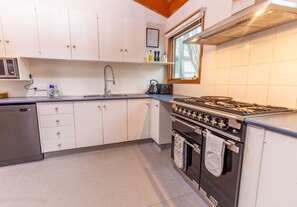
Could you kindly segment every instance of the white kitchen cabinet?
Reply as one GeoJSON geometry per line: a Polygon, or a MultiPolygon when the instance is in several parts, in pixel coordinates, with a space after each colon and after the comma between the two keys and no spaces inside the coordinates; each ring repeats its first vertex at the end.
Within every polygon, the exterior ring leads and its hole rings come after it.
{"type": "Polygon", "coordinates": [[[260,175],[258,192],[257,201],[256,207],[263,207],[296,206],[297,202],[297,166],[296,162],[297,152],[297,138],[289,136],[266,130],[264,147],[263,152],[261,170],[260,175]]]}
{"type": "Polygon", "coordinates": [[[37,17],[39,36],[41,52],[41,57],[45,58],[62,59],[71,59],[70,37],[69,30],[68,10],[65,8],[60,8],[52,7],[44,5],[37,5],[36,11],[37,13],[37,17]]]}
{"type": "Polygon", "coordinates": [[[71,43],[72,59],[81,60],[99,60],[98,35],[98,30],[97,13],[69,10],[69,17],[70,29],[71,43]]]}
{"type": "Polygon", "coordinates": [[[64,8],[59,8],[42,5],[38,5],[36,10],[37,14],[37,20],[38,24],[41,53],[41,57],[45,58],[62,59],[89,60],[99,60],[98,40],[98,36],[97,13],[69,10],[64,8]]]}
{"type": "Polygon", "coordinates": [[[39,48],[38,34],[37,25],[36,19],[35,8],[34,4],[18,1],[2,1],[0,4],[0,14],[1,18],[2,32],[0,27],[0,56],[17,57],[40,57],[39,48]],[[5,46],[5,52],[3,51],[5,46]]]}
{"type": "Polygon", "coordinates": [[[129,99],[128,102],[128,140],[135,140],[149,138],[149,99],[129,99]]]}
{"type": "Polygon", "coordinates": [[[171,107],[171,103],[163,102],[157,100],[151,99],[150,102],[150,137],[159,145],[171,143],[171,132],[170,134],[171,126],[171,121],[170,117],[171,107]]]}
{"type": "Polygon", "coordinates": [[[145,52],[145,22],[140,20],[120,17],[103,15],[104,16],[99,16],[99,34],[100,56],[100,60],[103,61],[128,62],[144,62],[145,52]]]}
{"type": "Polygon", "coordinates": [[[128,136],[127,129],[127,100],[112,100],[108,101],[102,101],[103,119],[103,130],[104,144],[106,144],[124,142],[128,140],[127,137],[128,136]]]}
{"type": "Polygon", "coordinates": [[[77,147],[86,147],[91,146],[102,145],[103,143],[103,129],[102,116],[102,106],[101,101],[86,101],[84,102],[74,102],[75,125],[76,133],[77,147]]]}
{"type": "Polygon", "coordinates": [[[4,44],[4,39],[2,33],[3,35],[2,29],[1,16],[0,18],[0,57],[5,57],[6,55],[4,44]]]}
{"type": "Polygon", "coordinates": [[[73,102],[51,102],[49,103],[38,103],[37,108],[39,127],[41,143],[42,151],[43,153],[56,151],[76,148],[76,144],[74,119],[73,106],[73,102]]]}

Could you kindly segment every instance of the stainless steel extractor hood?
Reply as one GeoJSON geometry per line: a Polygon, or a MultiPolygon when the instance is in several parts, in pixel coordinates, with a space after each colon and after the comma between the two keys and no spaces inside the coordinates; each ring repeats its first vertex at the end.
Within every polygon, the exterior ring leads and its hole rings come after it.
{"type": "Polygon", "coordinates": [[[253,5],[247,8],[212,26],[208,28],[202,32],[184,41],[185,44],[194,44],[217,45],[241,37],[264,30],[268,29],[272,27],[286,23],[297,19],[297,4],[291,1],[281,0],[268,0],[261,3],[253,5]]]}

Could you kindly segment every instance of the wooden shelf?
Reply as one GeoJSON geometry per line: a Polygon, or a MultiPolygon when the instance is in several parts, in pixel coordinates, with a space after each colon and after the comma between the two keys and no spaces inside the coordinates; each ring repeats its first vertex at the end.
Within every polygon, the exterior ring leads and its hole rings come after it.
{"type": "Polygon", "coordinates": [[[0,82],[8,82],[6,81],[10,82],[8,81],[15,82],[28,82],[32,80],[28,79],[0,79],[0,82]]]}

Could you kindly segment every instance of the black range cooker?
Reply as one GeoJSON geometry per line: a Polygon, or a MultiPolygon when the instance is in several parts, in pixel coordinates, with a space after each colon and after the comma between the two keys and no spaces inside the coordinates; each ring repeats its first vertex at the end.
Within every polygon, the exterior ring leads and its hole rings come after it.
{"type": "Polygon", "coordinates": [[[243,158],[246,129],[247,125],[243,122],[246,117],[259,116],[290,112],[293,110],[281,107],[266,106],[255,104],[234,101],[231,97],[211,96],[197,97],[186,98],[175,98],[172,107],[171,120],[172,118],[172,147],[171,158],[175,161],[175,151],[177,135],[183,137],[184,141],[184,162],[186,166],[182,169],[176,165],[175,166],[178,171],[192,186],[210,206],[221,207],[237,207],[239,192],[241,171],[243,158]],[[212,173],[206,168],[206,144],[207,134],[211,134],[222,140],[224,150],[222,156],[222,170],[219,176],[212,173]]]}

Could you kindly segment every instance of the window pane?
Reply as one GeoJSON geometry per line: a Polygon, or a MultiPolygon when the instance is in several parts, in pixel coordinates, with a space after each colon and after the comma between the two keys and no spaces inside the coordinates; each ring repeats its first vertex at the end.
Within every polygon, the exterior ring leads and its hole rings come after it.
{"type": "Polygon", "coordinates": [[[183,41],[188,38],[200,32],[201,32],[201,26],[200,26],[193,29],[174,39],[174,63],[175,61],[174,68],[174,77],[172,78],[187,78],[198,77],[199,71],[198,72],[199,67],[200,49],[200,45],[194,44],[183,44],[183,41]]]}

